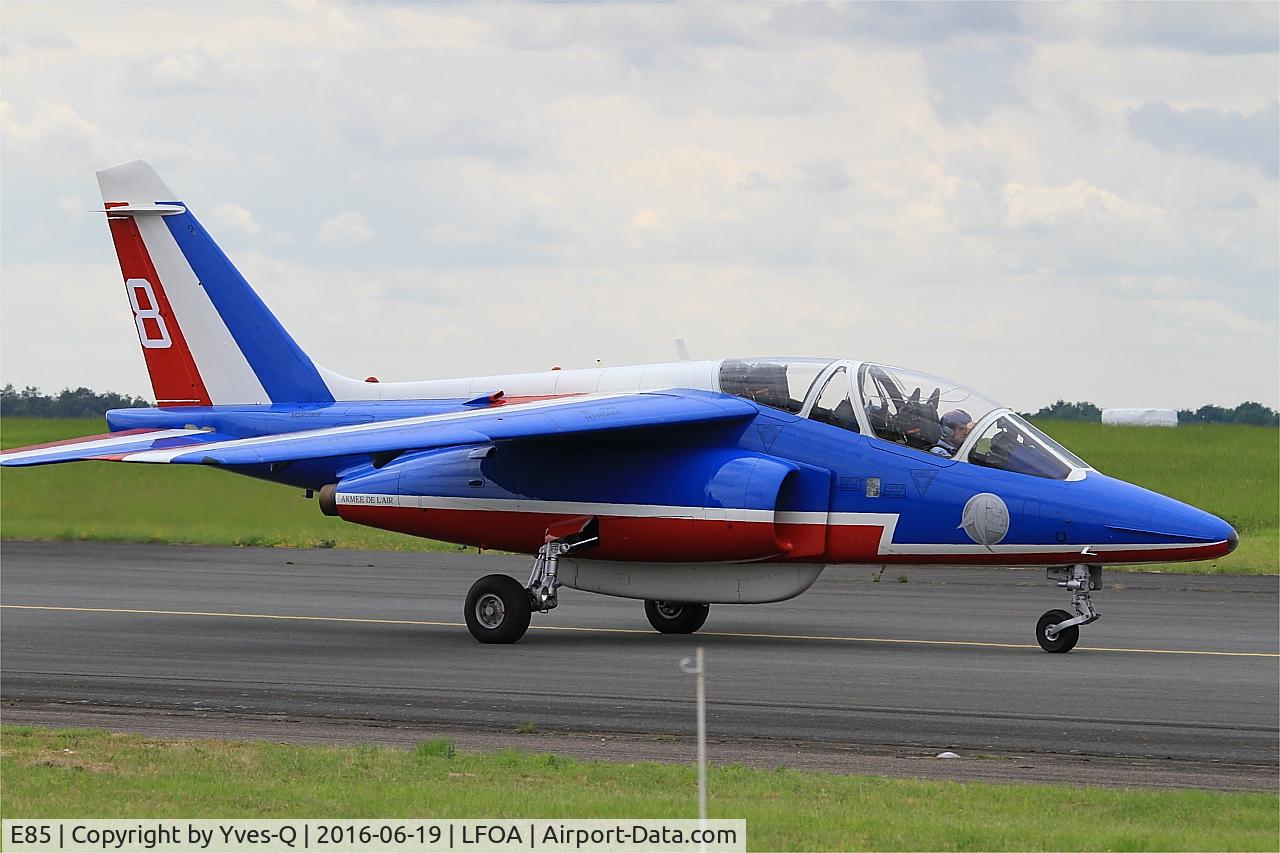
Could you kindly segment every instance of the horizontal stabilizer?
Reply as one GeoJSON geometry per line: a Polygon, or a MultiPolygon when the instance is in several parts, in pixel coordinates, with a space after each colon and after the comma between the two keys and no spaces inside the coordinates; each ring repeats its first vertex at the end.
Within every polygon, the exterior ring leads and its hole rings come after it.
{"type": "Polygon", "coordinates": [[[153,451],[166,451],[231,440],[231,436],[199,429],[135,429],[118,432],[87,436],[63,441],[11,449],[0,453],[0,466],[13,467],[91,460],[120,461],[124,455],[153,451]]]}
{"type": "Polygon", "coordinates": [[[119,216],[124,215],[154,214],[161,215],[175,215],[185,213],[186,209],[183,205],[169,204],[153,204],[149,205],[137,204],[127,204],[106,208],[100,211],[95,211],[119,216]]]}

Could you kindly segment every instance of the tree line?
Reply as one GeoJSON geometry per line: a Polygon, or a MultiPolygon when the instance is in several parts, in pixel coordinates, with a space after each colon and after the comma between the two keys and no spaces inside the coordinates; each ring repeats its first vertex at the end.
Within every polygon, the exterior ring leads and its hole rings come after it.
{"type": "MultiPolygon", "coordinates": [[[[65,388],[56,395],[42,394],[39,388],[31,386],[19,390],[7,383],[0,391],[0,414],[5,416],[58,418],[101,417],[107,409],[149,407],[151,403],[142,397],[108,392],[99,394],[85,387],[73,389],[65,388]]],[[[1179,423],[1218,423],[1280,426],[1280,415],[1269,407],[1248,400],[1231,409],[1210,404],[1194,410],[1178,410],[1179,423]]],[[[1033,413],[1022,413],[1024,417],[1033,418],[1100,422],[1102,409],[1090,402],[1069,402],[1059,400],[1033,413]]]]}
{"type": "MultiPolygon", "coordinates": [[[[1254,401],[1246,401],[1231,409],[1211,404],[1202,406],[1195,410],[1185,409],[1177,410],[1179,424],[1196,423],[1238,424],[1273,426],[1280,426],[1280,414],[1268,407],[1254,401]]],[[[1100,422],[1102,409],[1090,402],[1069,402],[1059,400],[1033,413],[1021,413],[1028,418],[1085,421],[1100,422]]]]}
{"type": "Polygon", "coordinates": [[[65,388],[56,395],[43,395],[38,387],[28,386],[20,390],[7,383],[0,391],[0,415],[20,417],[71,418],[100,417],[109,409],[122,408],[151,407],[151,403],[143,398],[113,392],[97,393],[85,387],[73,389],[65,388]]]}

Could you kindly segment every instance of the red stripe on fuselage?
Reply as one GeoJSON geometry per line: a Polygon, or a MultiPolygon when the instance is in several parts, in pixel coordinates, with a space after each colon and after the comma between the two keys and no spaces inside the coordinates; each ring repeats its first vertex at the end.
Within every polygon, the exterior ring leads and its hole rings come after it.
{"type": "MultiPolygon", "coordinates": [[[[692,519],[598,516],[600,544],[591,548],[589,558],[638,561],[687,561],[692,562],[747,561],[775,558],[783,552],[787,543],[779,543],[772,522],[713,521],[692,519]]],[[[488,549],[533,553],[544,544],[547,529],[573,517],[568,515],[551,513],[438,509],[339,504],[337,510],[343,519],[361,524],[488,549]]]]}
{"type": "MultiPolygon", "coordinates": [[[[143,346],[142,350],[158,404],[173,406],[210,406],[211,401],[134,219],[130,217],[107,217],[124,279],[143,279],[150,283],[157,305],[140,307],[158,310],[168,333],[171,346],[160,348],[143,346]]],[[[142,322],[155,324],[155,320],[147,319],[142,322]]],[[[121,203],[108,203],[108,209],[121,203]]]]}
{"type": "Polygon", "coordinates": [[[508,405],[517,405],[527,403],[581,396],[586,392],[573,392],[575,393],[540,395],[535,395],[515,396],[509,397],[505,396],[495,399],[489,403],[489,407],[494,407],[508,405]]]}
{"type": "MultiPolygon", "coordinates": [[[[878,525],[831,525],[618,516],[597,516],[601,543],[581,553],[581,558],[643,562],[734,562],[764,560],[841,564],[984,565],[994,566],[1062,565],[1081,561],[1080,549],[1047,552],[881,554],[878,550],[884,528],[878,525]],[[825,534],[827,548],[818,554],[807,546],[825,534]]],[[[488,549],[533,553],[544,543],[547,528],[572,516],[552,513],[470,510],[339,504],[339,515],[347,521],[404,533],[488,549]]],[[[1088,562],[1116,564],[1210,560],[1230,552],[1226,542],[1166,549],[1112,550],[1097,545],[1088,562]]]]}

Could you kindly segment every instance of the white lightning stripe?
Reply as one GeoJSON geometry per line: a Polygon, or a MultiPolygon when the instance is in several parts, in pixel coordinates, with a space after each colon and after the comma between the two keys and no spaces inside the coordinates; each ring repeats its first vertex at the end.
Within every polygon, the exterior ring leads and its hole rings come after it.
{"type": "Polygon", "coordinates": [[[269,403],[270,399],[191,267],[161,216],[138,216],[134,218],[205,388],[213,404],[269,403]]]}
{"type": "MultiPolygon", "coordinates": [[[[473,511],[540,513],[563,515],[593,515],[633,518],[654,518],[794,524],[826,524],[833,527],[878,527],[882,530],[878,554],[907,556],[1003,553],[1063,554],[1064,559],[1079,557],[1083,546],[1024,544],[1003,544],[989,547],[975,544],[896,543],[892,541],[899,515],[884,513],[863,513],[781,512],[753,509],[748,510],[686,506],[456,497],[339,493],[335,497],[338,505],[473,511]]],[[[1154,551],[1202,547],[1224,543],[1204,542],[1197,543],[1110,544],[1090,546],[1099,552],[1154,551]]]]}
{"type": "Polygon", "coordinates": [[[14,461],[52,455],[57,455],[68,452],[80,453],[93,450],[101,450],[105,453],[119,447],[137,443],[184,436],[205,434],[200,430],[173,429],[81,442],[71,442],[55,446],[24,450],[18,450],[0,453],[0,459],[7,461],[14,461]]]}
{"type": "MultiPolygon", "coordinates": [[[[775,511],[769,510],[659,505],[479,498],[338,493],[335,502],[340,505],[353,505],[392,506],[406,508],[541,513],[564,515],[598,515],[637,518],[662,518],[671,519],[749,521],[771,523],[775,521],[775,511]]],[[[814,514],[825,519],[825,514],[814,514]]]]}
{"type": "MultiPolygon", "coordinates": [[[[505,407],[490,408],[351,425],[210,443],[202,446],[201,450],[209,452],[275,445],[302,439],[307,440],[351,435],[382,430],[392,431],[420,425],[428,425],[486,417],[502,412],[505,407]]],[[[513,404],[511,408],[512,413],[553,408],[634,396],[636,392],[596,395],[581,395],[552,400],[513,404]]],[[[149,451],[126,456],[125,462],[167,463],[177,456],[189,452],[189,448],[170,451],[149,451]]]]}

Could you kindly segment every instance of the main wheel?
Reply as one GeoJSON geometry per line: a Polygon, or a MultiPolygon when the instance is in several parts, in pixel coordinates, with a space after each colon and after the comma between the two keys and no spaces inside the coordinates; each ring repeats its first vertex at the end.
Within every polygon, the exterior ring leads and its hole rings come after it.
{"type": "Polygon", "coordinates": [[[1058,632],[1053,639],[1049,639],[1046,634],[1047,628],[1072,618],[1071,614],[1063,610],[1056,609],[1048,611],[1042,615],[1038,621],[1036,629],[1036,637],[1041,648],[1050,653],[1065,653],[1074,648],[1079,638],[1079,625],[1074,625],[1058,632]]]}
{"type": "Polygon", "coordinates": [[[652,626],[660,632],[670,634],[687,634],[695,632],[704,624],[709,612],[709,604],[687,603],[645,600],[645,612],[652,626]]]}
{"type": "Polygon", "coordinates": [[[466,598],[465,619],[471,634],[481,643],[508,644],[517,642],[526,632],[530,622],[531,608],[528,592],[518,581],[506,575],[495,574],[482,577],[471,587],[466,598]]]}

